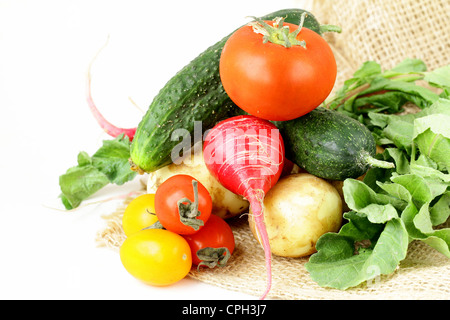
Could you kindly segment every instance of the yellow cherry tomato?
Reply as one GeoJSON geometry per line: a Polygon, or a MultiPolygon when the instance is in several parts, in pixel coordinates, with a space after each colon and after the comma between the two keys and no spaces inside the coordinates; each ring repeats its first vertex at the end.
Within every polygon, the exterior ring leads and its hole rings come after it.
{"type": "Polygon", "coordinates": [[[186,240],[181,236],[165,229],[146,229],[135,233],[128,237],[123,243],[120,249],[120,257],[123,265],[128,272],[136,278],[148,284],[155,286],[166,286],[177,282],[185,277],[191,269],[192,263],[191,249],[186,240]]]}
{"type": "Polygon", "coordinates": [[[128,236],[145,228],[150,226],[155,223],[158,219],[155,213],[155,194],[144,194],[137,197],[130,202],[126,208],[123,215],[122,221],[122,225],[125,235],[128,236]]]}

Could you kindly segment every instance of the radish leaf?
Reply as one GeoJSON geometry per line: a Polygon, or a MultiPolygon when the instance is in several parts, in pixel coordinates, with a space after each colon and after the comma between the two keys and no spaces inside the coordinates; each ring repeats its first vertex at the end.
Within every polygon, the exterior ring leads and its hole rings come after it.
{"type": "Polygon", "coordinates": [[[67,170],[67,172],[59,177],[60,188],[62,193],[60,197],[66,209],[70,210],[79,206],[82,201],[86,199],[105,186],[111,183],[121,185],[128,181],[132,180],[137,174],[130,169],[128,161],[130,154],[130,142],[127,136],[121,135],[113,140],[105,140],[99,150],[91,157],[87,153],[82,151],[78,155],[78,165],[67,170]]]}

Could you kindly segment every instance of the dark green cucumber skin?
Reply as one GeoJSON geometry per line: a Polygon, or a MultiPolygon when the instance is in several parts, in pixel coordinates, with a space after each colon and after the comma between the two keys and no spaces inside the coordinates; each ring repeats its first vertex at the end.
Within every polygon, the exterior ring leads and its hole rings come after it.
{"type": "MultiPolygon", "coordinates": [[[[221,52],[230,34],[207,49],[171,78],[155,97],[138,126],[131,147],[131,168],[139,173],[152,172],[162,167],[172,163],[171,151],[180,141],[171,139],[172,132],[177,129],[184,129],[191,134],[191,146],[194,142],[194,121],[201,121],[202,133],[211,128],[219,121],[244,112],[231,101],[220,82],[219,63],[221,52]]],[[[285,9],[260,17],[265,20],[271,20],[277,17],[285,17],[286,22],[298,24],[302,14],[306,10],[296,9],[285,9]]],[[[320,25],[311,13],[308,13],[303,26],[320,34],[320,25]]]]}
{"type": "Polygon", "coordinates": [[[297,119],[281,122],[275,122],[285,143],[286,158],[290,160],[308,172],[322,178],[332,180],[344,180],[348,178],[356,178],[362,176],[369,168],[369,164],[362,158],[366,155],[374,156],[376,152],[376,145],[375,140],[371,133],[363,124],[356,120],[336,111],[318,107],[309,113],[297,119]]]}

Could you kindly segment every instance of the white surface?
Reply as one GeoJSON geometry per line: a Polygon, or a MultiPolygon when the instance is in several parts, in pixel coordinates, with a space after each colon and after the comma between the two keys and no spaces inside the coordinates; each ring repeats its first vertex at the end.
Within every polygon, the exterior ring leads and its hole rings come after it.
{"type": "MultiPolygon", "coordinates": [[[[109,139],[98,126],[91,114],[85,100],[85,75],[89,62],[109,36],[109,44],[100,54],[92,69],[92,89],[95,103],[110,122],[125,127],[135,127],[144,114],[130,102],[129,97],[145,111],[154,96],[167,80],[199,53],[248,20],[247,16],[258,16],[280,9],[292,7],[306,8],[303,1],[230,0],[226,1],[103,1],[47,1],[0,0],[0,124],[2,153],[0,163],[2,188],[0,206],[0,299],[256,299],[256,297],[225,290],[188,279],[168,288],[154,288],[140,283],[129,275],[122,266],[118,254],[110,249],[96,247],[95,238],[97,231],[105,225],[102,216],[112,212],[120,204],[120,200],[88,206],[74,212],[63,212],[59,199],[58,176],[76,163],[76,155],[83,150],[92,155],[105,139],[109,139]]],[[[124,194],[133,189],[132,183],[122,188],[110,188],[92,200],[116,194],[124,194]]]]}

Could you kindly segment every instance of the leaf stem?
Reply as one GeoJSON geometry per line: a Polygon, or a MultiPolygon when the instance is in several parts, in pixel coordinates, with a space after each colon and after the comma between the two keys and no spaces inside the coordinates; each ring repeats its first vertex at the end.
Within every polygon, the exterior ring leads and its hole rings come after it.
{"type": "MultiPolygon", "coordinates": [[[[350,89],[346,92],[344,97],[340,98],[332,99],[325,103],[325,108],[330,108],[331,104],[332,104],[338,100],[340,100],[340,103],[334,107],[336,108],[341,105],[346,101],[355,97],[371,87],[371,78],[369,82],[363,83],[356,86],[350,89]]],[[[395,73],[391,74],[387,73],[389,74],[384,74],[380,75],[380,76],[393,81],[400,81],[411,82],[424,79],[425,73],[395,73]]]]}

